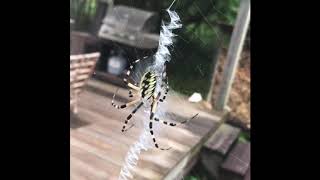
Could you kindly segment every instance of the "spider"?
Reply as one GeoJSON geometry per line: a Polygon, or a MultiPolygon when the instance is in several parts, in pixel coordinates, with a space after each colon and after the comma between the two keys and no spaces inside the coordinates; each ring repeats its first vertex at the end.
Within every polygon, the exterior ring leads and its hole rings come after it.
{"type": "MultiPolygon", "coordinates": [[[[129,93],[129,97],[136,97],[136,99],[125,104],[121,105],[115,105],[114,100],[116,93],[113,95],[112,104],[115,108],[119,109],[123,109],[133,105],[138,104],[136,107],[127,117],[122,128],[122,132],[124,132],[131,128],[132,126],[126,129],[127,124],[136,112],[141,108],[143,104],[147,103],[151,104],[150,108],[149,127],[150,133],[152,137],[155,147],[162,150],[168,150],[171,148],[160,148],[155,138],[153,130],[153,121],[162,123],[169,126],[176,126],[177,124],[164,121],[156,117],[155,114],[159,102],[163,102],[165,100],[169,90],[168,81],[166,74],[166,62],[163,70],[161,74],[156,70],[151,68],[145,71],[140,79],[139,85],[138,83],[132,84],[129,80],[130,75],[134,65],[130,65],[129,69],[126,74],[126,76],[123,80],[127,85],[130,88],[129,93]]],[[[132,63],[134,64],[138,63],[141,60],[139,59],[135,61],[132,63]]],[[[149,57],[144,57],[143,60],[146,61],[149,57]]],[[[187,120],[180,123],[183,124],[187,122],[187,120]]]]}

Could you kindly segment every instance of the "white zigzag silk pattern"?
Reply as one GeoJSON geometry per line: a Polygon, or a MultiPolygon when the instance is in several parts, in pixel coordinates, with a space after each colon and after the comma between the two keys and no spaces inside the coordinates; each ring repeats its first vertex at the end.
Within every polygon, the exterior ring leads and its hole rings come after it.
{"type": "Polygon", "coordinates": [[[139,140],[132,145],[129,150],[126,156],[124,165],[123,166],[120,172],[119,179],[120,180],[127,180],[128,178],[132,179],[133,177],[132,173],[131,172],[136,165],[137,165],[139,158],[139,156],[142,150],[148,150],[150,147],[150,143],[148,143],[147,137],[149,136],[149,132],[145,128],[141,134],[140,135],[139,140]]]}
{"type": "MultiPolygon", "coordinates": [[[[175,1],[174,0],[170,6],[166,11],[170,17],[170,23],[166,24],[163,20],[162,23],[159,41],[158,49],[154,56],[153,69],[160,71],[164,69],[164,63],[171,60],[170,52],[168,47],[173,45],[173,39],[176,35],[171,31],[182,27],[179,15],[174,11],[170,10],[175,1]]],[[[140,135],[138,141],[133,144],[130,148],[126,156],[125,161],[120,171],[119,180],[127,180],[133,178],[132,169],[138,164],[139,156],[142,150],[146,151],[153,146],[149,140],[150,134],[148,128],[148,123],[144,123],[144,128],[140,135]]]]}
{"type": "Polygon", "coordinates": [[[158,49],[155,55],[155,66],[159,67],[163,66],[166,61],[169,62],[171,59],[170,54],[171,56],[169,49],[167,48],[173,44],[173,37],[177,36],[171,31],[182,27],[181,21],[179,16],[178,15],[175,11],[170,10],[171,7],[175,1],[173,1],[173,2],[167,10],[166,10],[168,14],[170,17],[170,23],[166,25],[164,21],[162,21],[162,24],[160,34],[158,49]]]}

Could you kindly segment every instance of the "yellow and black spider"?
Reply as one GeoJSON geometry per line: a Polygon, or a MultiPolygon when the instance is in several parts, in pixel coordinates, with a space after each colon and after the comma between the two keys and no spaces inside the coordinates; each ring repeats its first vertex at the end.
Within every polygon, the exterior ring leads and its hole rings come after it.
{"type": "MultiPolygon", "coordinates": [[[[124,81],[130,89],[129,92],[129,97],[135,97],[136,99],[125,104],[121,105],[115,105],[114,100],[116,94],[113,95],[112,104],[116,109],[122,109],[133,105],[138,104],[134,110],[127,117],[122,128],[122,132],[124,132],[131,128],[126,129],[127,124],[135,113],[141,108],[144,103],[149,103],[151,108],[150,113],[150,120],[149,124],[150,132],[151,136],[152,136],[155,147],[163,150],[167,150],[171,148],[164,149],[159,147],[156,141],[152,127],[153,123],[153,120],[157,122],[161,122],[166,125],[172,126],[176,126],[177,124],[161,120],[155,116],[157,108],[159,102],[163,102],[166,98],[168,91],[169,91],[168,80],[166,76],[166,63],[164,68],[160,71],[156,69],[150,68],[144,71],[140,80],[139,84],[135,82],[133,83],[129,82],[129,78],[131,73],[133,69],[133,65],[130,66],[126,74],[126,78],[123,79],[124,81]]],[[[144,57],[142,60],[147,61],[151,59],[147,57],[144,57]]],[[[139,59],[133,62],[135,64],[141,60],[139,59]]],[[[182,125],[188,120],[181,122],[182,125]]]]}

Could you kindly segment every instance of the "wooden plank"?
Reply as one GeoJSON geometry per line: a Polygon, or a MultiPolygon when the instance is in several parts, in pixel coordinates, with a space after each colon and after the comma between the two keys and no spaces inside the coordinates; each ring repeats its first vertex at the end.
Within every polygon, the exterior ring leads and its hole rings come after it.
{"type": "Polygon", "coordinates": [[[118,148],[114,149],[121,143],[114,141],[113,140],[112,145],[109,140],[108,143],[101,139],[96,137],[95,136],[93,131],[85,131],[87,132],[81,131],[81,132],[77,130],[83,128],[79,128],[76,130],[74,130],[70,132],[70,134],[73,140],[73,142],[78,143],[75,141],[79,140],[83,143],[86,143],[82,145],[79,144],[74,146],[81,148],[80,146],[85,146],[89,145],[92,150],[90,153],[93,154],[109,163],[110,166],[121,166],[122,159],[123,155],[125,155],[127,148],[121,148],[123,149],[118,148]],[[108,153],[108,158],[104,157],[102,153],[100,152],[108,153]]]}
{"type": "Polygon", "coordinates": [[[70,61],[73,61],[81,59],[91,59],[98,58],[100,57],[100,53],[90,53],[86,54],[74,55],[70,55],[70,61]]]}
{"type": "Polygon", "coordinates": [[[140,130],[134,127],[130,129],[130,134],[130,136],[126,137],[126,136],[129,132],[127,133],[122,133],[121,130],[122,125],[123,124],[118,121],[113,120],[109,118],[103,118],[102,120],[101,116],[96,113],[91,112],[87,110],[82,109],[81,105],[79,115],[80,116],[87,119],[89,117],[93,119],[98,120],[93,124],[92,124],[84,129],[80,129],[77,131],[91,131],[95,132],[97,136],[101,136],[105,138],[105,143],[111,143],[115,140],[121,144],[116,144],[121,147],[124,145],[128,146],[132,144],[134,140],[134,137],[137,137],[140,130]]]}
{"type": "Polygon", "coordinates": [[[234,173],[243,176],[245,175],[250,166],[250,143],[246,143],[238,142],[235,147],[231,150],[227,157],[225,161],[223,162],[221,167],[226,170],[234,173]]]}
{"type": "Polygon", "coordinates": [[[217,179],[222,180],[224,180],[219,177],[220,166],[223,161],[224,157],[221,155],[217,153],[213,153],[210,149],[204,148],[202,149],[201,150],[200,156],[201,164],[202,164],[204,169],[208,172],[213,179],[217,179]]]}
{"type": "Polygon", "coordinates": [[[70,77],[70,85],[77,83],[84,82],[88,81],[86,80],[90,78],[90,76],[89,74],[87,78],[84,78],[80,79],[79,77],[79,80],[77,76],[72,78],[72,80],[70,77]]]}
{"type": "Polygon", "coordinates": [[[90,75],[88,74],[84,75],[79,75],[75,78],[79,81],[88,79],[90,75]]]}
{"type": "MultiPolygon", "coordinates": [[[[138,170],[136,170],[137,174],[139,172],[144,172],[146,171],[142,171],[142,169],[147,168],[151,170],[153,170],[149,172],[150,174],[146,177],[155,177],[155,174],[158,174],[165,170],[168,170],[168,168],[162,167],[161,164],[156,163],[151,161],[145,161],[145,160],[142,156],[141,159],[139,162],[141,168],[142,168],[140,171],[138,170]],[[156,173],[157,172],[159,173],[156,173]]],[[[103,126],[100,124],[95,126],[92,125],[88,126],[88,127],[79,129],[78,131],[84,132],[88,131],[87,132],[91,130],[98,130],[95,128],[101,127],[99,128],[104,127],[103,129],[100,129],[100,133],[104,133],[105,136],[100,138],[105,138],[109,137],[111,138],[109,139],[117,138],[117,141],[119,141],[119,136],[121,136],[122,135],[114,136],[112,135],[110,136],[110,133],[105,133],[107,132],[111,129],[115,129],[113,127],[109,127],[109,128],[109,130],[107,129],[108,127],[104,126],[103,126]]],[[[130,141],[131,143],[134,142],[126,137],[124,138],[130,141]]],[[[112,146],[119,147],[119,145],[115,144],[112,146]]],[[[110,123],[110,121],[106,121],[105,124],[110,123]]],[[[105,142],[109,142],[106,138],[105,141],[105,142]]],[[[147,174],[144,174],[140,176],[144,176],[147,174]]],[[[153,159],[150,160],[154,160],[154,156],[153,155],[153,159]]],[[[172,151],[169,153],[172,154],[172,151]]],[[[117,131],[118,133],[121,131],[117,131]]],[[[87,136],[91,137],[90,135],[87,136]]],[[[172,158],[173,157],[169,158],[172,159],[172,158]]]]}
{"type": "MultiPolygon", "coordinates": [[[[200,139],[200,136],[193,133],[190,133],[188,130],[184,129],[186,125],[184,125],[180,127],[168,127],[164,125],[160,124],[155,124],[161,127],[163,132],[167,133],[171,131],[176,133],[175,134],[172,139],[171,144],[174,145],[181,150],[183,151],[187,148],[184,146],[190,147],[200,139]],[[190,141],[185,141],[186,138],[190,139],[188,140],[190,141]]],[[[111,106],[112,105],[107,103],[107,101],[103,100],[103,96],[97,99],[102,100],[101,105],[100,103],[95,101],[94,103],[90,102],[90,99],[83,96],[82,99],[85,100],[81,104],[82,107],[85,107],[92,110],[93,111],[94,109],[99,112],[99,114],[103,117],[109,116],[111,119],[123,119],[124,122],[126,116],[121,116],[121,114],[118,115],[120,116],[115,116],[110,117],[110,114],[115,111],[122,112],[124,112],[120,110],[116,110],[112,108],[111,106]],[[111,108],[105,108],[109,106],[111,108]]],[[[137,113],[134,118],[133,121],[140,121],[141,117],[145,114],[137,113]]],[[[187,124],[189,125],[187,126],[194,125],[193,121],[192,121],[187,124]]],[[[124,114],[128,114],[131,112],[131,108],[130,110],[125,112],[124,114]]],[[[202,128],[201,128],[200,132],[205,132],[207,131],[202,128]]],[[[122,126],[123,121],[122,123],[118,125],[119,130],[122,126]]],[[[164,120],[170,121],[170,119],[164,118],[164,120]]],[[[200,122],[195,120],[194,120],[194,122],[200,122]]],[[[171,133],[167,135],[169,136],[170,135],[171,137],[171,133]]],[[[190,129],[194,129],[192,126],[190,129]]],[[[167,141],[168,144],[171,141],[167,141]]],[[[134,128],[131,129],[135,129],[135,126],[134,128]]],[[[197,126],[196,124],[195,127],[197,126]]]]}
{"type": "Polygon", "coordinates": [[[233,31],[228,52],[226,61],[224,65],[224,71],[222,75],[222,82],[220,87],[220,91],[218,95],[217,99],[215,103],[215,108],[218,110],[223,111],[225,108],[228,101],[229,96],[232,86],[239,61],[240,56],[248,27],[249,26],[250,16],[250,0],[242,0],[240,6],[235,26],[234,31],[233,31]]]}
{"type": "Polygon", "coordinates": [[[70,66],[71,64],[70,68],[73,69],[75,65],[76,66],[83,67],[93,66],[96,61],[96,59],[85,59],[87,60],[82,59],[78,59],[76,60],[70,61],[70,66]]]}
{"type": "Polygon", "coordinates": [[[228,151],[233,143],[237,140],[238,136],[239,136],[240,130],[239,128],[236,128],[226,124],[224,124],[219,127],[219,128],[209,140],[205,143],[205,147],[209,149],[219,153],[223,155],[225,155],[228,151]]]}
{"type": "Polygon", "coordinates": [[[96,144],[93,142],[87,142],[85,138],[77,136],[73,134],[73,135],[70,136],[70,144],[77,147],[84,149],[86,149],[89,153],[94,154],[100,158],[104,159],[104,160],[117,166],[121,166],[122,164],[122,160],[121,162],[122,156],[120,156],[120,154],[116,156],[110,156],[115,153],[108,154],[113,151],[111,150],[106,148],[100,147],[96,144]]]}
{"type": "MultiPolygon", "coordinates": [[[[85,101],[82,101],[88,105],[87,109],[88,108],[97,108],[95,110],[100,112],[106,116],[110,117],[114,119],[121,118],[121,116],[113,116],[117,114],[111,112],[117,111],[116,112],[126,111],[127,114],[130,110],[130,108],[129,107],[129,111],[123,110],[116,110],[112,108],[111,103],[111,99],[106,99],[106,97],[95,93],[90,91],[84,92],[83,97],[85,101]],[[92,100],[93,99],[96,101],[92,102],[92,100]],[[87,95],[91,97],[87,98],[87,95]],[[97,107],[93,107],[93,105],[95,106],[97,107]]],[[[203,134],[203,127],[206,127],[212,125],[212,120],[210,116],[202,116],[206,114],[200,113],[198,117],[195,119],[191,121],[186,125],[180,126],[186,128],[196,134],[199,135],[203,134]],[[202,121],[198,120],[199,118],[203,119],[202,121]]],[[[195,114],[190,114],[190,116],[185,115],[184,112],[185,110],[182,109],[178,111],[176,108],[169,108],[166,117],[171,119],[172,120],[182,121],[189,118],[195,114]],[[170,114],[170,111],[172,111],[173,114],[170,114]],[[180,114],[184,116],[180,116],[180,115],[180,114]]],[[[123,90],[119,90],[116,100],[121,99],[122,102],[127,102],[130,100],[124,96],[128,96],[127,91],[123,90]]],[[[105,91],[100,93],[111,97],[112,97],[113,93],[114,92],[109,92],[105,91]]],[[[172,106],[176,106],[174,105],[181,102],[176,102],[172,101],[174,102],[168,102],[168,104],[174,103],[172,106]]],[[[89,81],[87,86],[91,86],[91,81],[89,81]]],[[[115,87],[110,91],[115,91],[115,87]]],[[[122,116],[122,120],[123,119],[127,116],[122,116]]],[[[107,87],[101,87],[101,89],[104,88],[109,88],[107,87]]],[[[196,111],[194,112],[198,112],[200,111],[196,111]]]]}
{"type": "MultiPolygon", "coordinates": [[[[92,71],[90,67],[89,68],[85,67],[84,68],[78,69],[76,72],[79,74],[91,74],[92,71]]],[[[73,73],[75,74],[75,71],[71,71],[70,74],[70,76],[72,72],[73,73]]]]}
{"type": "MultiPolygon", "coordinates": [[[[79,99],[79,112],[77,115],[81,121],[80,126],[70,129],[70,138],[72,158],[77,158],[76,162],[80,167],[74,166],[80,170],[84,170],[83,165],[91,167],[91,171],[83,174],[86,175],[97,172],[94,176],[98,178],[103,177],[110,180],[110,177],[106,177],[106,173],[112,173],[108,169],[112,169],[117,176],[130,146],[136,141],[140,134],[141,128],[138,124],[125,133],[121,133],[121,129],[123,122],[128,114],[132,111],[134,107],[121,110],[114,109],[111,105],[111,97],[116,87],[112,86],[101,86],[101,90],[105,90],[98,94],[92,91],[83,91],[79,99]],[[83,151],[78,154],[74,152],[74,147],[83,151]],[[106,167],[106,172],[104,172],[104,167],[106,167]],[[104,163],[110,163],[105,166],[104,163]]],[[[211,128],[220,123],[220,119],[211,120],[209,116],[200,113],[199,117],[190,121],[189,123],[178,127],[167,127],[159,124],[161,131],[159,136],[155,133],[160,144],[166,146],[172,146],[172,149],[168,151],[161,151],[152,147],[150,150],[141,152],[138,164],[134,169],[134,179],[159,179],[175,177],[177,172],[181,172],[179,168],[184,169],[195,158],[198,151],[203,143],[203,136],[210,133],[211,128]]],[[[168,117],[172,117],[179,120],[188,116],[183,111],[189,111],[189,108],[180,103],[173,100],[173,102],[169,101],[167,105],[171,112],[179,115],[173,116],[170,115],[163,119],[170,120],[168,117]],[[178,107],[183,110],[176,110],[177,103],[185,107],[178,107]]],[[[133,117],[132,121],[136,123],[140,123],[146,118],[142,109],[133,117]]],[[[78,171],[73,175],[74,170],[71,170],[71,176],[81,176],[78,171]]],[[[126,91],[121,91],[121,97],[128,96],[126,91]]],[[[128,101],[127,97],[122,101],[128,101]]]]}
{"type": "Polygon", "coordinates": [[[70,104],[74,104],[76,100],[72,99],[70,99],[70,104]]]}
{"type": "MultiPolygon", "coordinates": [[[[77,165],[74,165],[70,166],[70,179],[73,180],[88,180],[88,174],[87,176],[86,171],[85,169],[81,167],[77,167],[77,165]]],[[[71,160],[71,155],[70,158],[71,160]]]]}
{"type": "MultiPolygon", "coordinates": [[[[197,113],[202,112],[196,118],[197,120],[200,116],[205,120],[201,121],[194,121],[196,126],[198,125],[202,127],[206,127],[206,125],[210,126],[212,121],[219,121],[223,113],[215,114],[213,115],[211,110],[210,113],[203,112],[200,108],[198,109],[195,108],[194,104],[185,101],[188,101],[182,97],[171,91],[168,96],[171,97],[166,100],[165,104],[171,104],[172,107],[166,109],[166,116],[175,121],[183,121],[193,116],[197,113]]],[[[102,83],[98,81],[91,79],[88,83],[87,89],[96,94],[102,95],[105,97],[111,98],[118,87],[116,87],[102,83]]],[[[116,100],[118,100],[124,103],[129,101],[128,94],[128,90],[120,88],[117,94],[116,100]]],[[[108,107],[111,103],[110,99],[104,102],[109,102],[108,107]]],[[[194,127],[189,128],[193,129],[194,127]]],[[[188,128],[188,126],[185,127],[188,128]]]]}
{"type": "Polygon", "coordinates": [[[85,84],[85,82],[83,81],[81,82],[76,82],[71,84],[71,88],[74,89],[80,88],[84,86],[85,84]]]}
{"type": "Polygon", "coordinates": [[[72,105],[73,112],[76,113],[78,112],[77,104],[78,100],[78,95],[81,91],[81,90],[85,83],[89,78],[95,67],[96,63],[100,56],[100,53],[90,53],[92,54],[72,55],[70,57],[70,108],[72,105]]]}
{"type": "MultiPolygon", "coordinates": [[[[169,132],[170,139],[168,140],[169,139],[164,140],[166,144],[171,145],[174,150],[183,151],[187,151],[193,144],[199,140],[199,137],[187,132],[187,131],[181,128],[177,127],[168,127],[165,126],[160,128],[166,128],[166,129],[162,130],[165,133],[169,132]],[[168,129],[172,129],[175,134],[176,135],[172,136],[169,130],[165,130],[168,129]],[[190,139],[186,142],[185,140],[186,138],[190,139]]],[[[102,123],[96,123],[97,125],[96,130],[103,132],[108,130],[102,128],[107,128],[112,129],[116,131],[120,137],[129,134],[130,136],[134,136],[137,140],[139,133],[138,128],[135,127],[131,128],[129,132],[125,134],[120,132],[120,130],[122,126],[122,122],[117,121],[116,125],[118,126],[113,125],[116,120],[113,120],[108,118],[108,121],[105,120],[105,118],[100,122],[102,123]]],[[[157,132],[155,132],[156,136],[159,141],[162,141],[163,137],[162,135],[157,136],[157,132]]],[[[136,115],[136,120],[134,121],[140,121],[138,118],[142,117],[140,115],[136,115]]],[[[102,115],[100,119],[99,117],[100,120],[101,119],[106,116],[102,115]]],[[[98,118],[93,118],[93,116],[89,119],[98,119],[98,118]]],[[[106,110],[105,115],[109,114],[106,110]]],[[[157,124],[160,126],[163,124],[157,124]]],[[[91,106],[90,108],[95,108],[91,106]]],[[[80,105],[83,107],[83,104],[80,105]]]]}
{"type": "Polygon", "coordinates": [[[76,175],[76,179],[77,178],[88,180],[99,180],[104,178],[102,177],[96,173],[95,169],[93,169],[85,163],[81,162],[78,158],[76,158],[71,155],[70,156],[70,169],[71,169],[73,173],[69,173],[72,175],[76,175]]]}
{"type": "Polygon", "coordinates": [[[85,61],[87,62],[77,63],[70,63],[70,69],[73,69],[83,67],[91,67],[95,65],[96,61],[85,61]]]}
{"type": "MultiPolygon", "coordinates": [[[[70,145],[72,146],[70,146],[71,152],[70,150],[70,155],[89,166],[90,166],[91,169],[93,169],[93,173],[103,177],[106,178],[107,178],[113,175],[118,172],[119,172],[120,168],[118,165],[118,167],[98,157],[93,154],[87,152],[87,151],[75,146],[70,145]]],[[[71,162],[71,166],[73,164],[72,160],[71,162]]]]}
{"type": "Polygon", "coordinates": [[[244,180],[250,180],[251,178],[251,173],[250,166],[248,170],[246,173],[244,180]]]}
{"type": "Polygon", "coordinates": [[[73,65],[79,65],[83,67],[94,65],[92,63],[97,61],[99,59],[95,58],[91,58],[93,59],[74,59],[72,62],[70,59],[70,64],[73,65]]]}

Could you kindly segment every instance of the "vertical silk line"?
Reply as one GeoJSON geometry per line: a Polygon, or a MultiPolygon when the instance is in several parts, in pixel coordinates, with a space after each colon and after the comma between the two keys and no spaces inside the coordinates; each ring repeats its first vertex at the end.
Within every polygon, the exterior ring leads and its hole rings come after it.
{"type": "MultiPolygon", "coordinates": [[[[173,39],[176,35],[171,31],[182,27],[182,24],[180,22],[180,18],[175,11],[170,10],[175,1],[174,0],[170,6],[166,11],[170,18],[170,22],[166,24],[163,20],[162,22],[161,29],[160,33],[158,49],[154,56],[155,61],[153,65],[156,70],[160,73],[163,71],[165,62],[169,62],[171,58],[171,55],[168,47],[173,45],[173,39]]],[[[132,171],[137,164],[139,159],[139,156],[143,149],[145,151],[152,147],[152,143],[149,140],[150,134],[148,124],[145,120],[143,130],[140,135],[138,140],[130,147],[125,159],[124,163],[120,171],[119,180],[125,180],[132,179],[133,175],[132,171]]]]}
{"type": "Polygon", "coordinates": [[[166,11],[170,17],[170,21],[167,25],[163,20],[162,23],[160,33],[159,42],[157,51],[154,56],[155,58],[155,63],[156,69],[162,69],[166,60],[168,63],[171,59],[171,55],[169,50],[168,47],[173,45],[173,39],[176,35],[172,32],[175,29],[181,28],[182,26],[180,18],[176,12],[171,10],[170,9],[174,3],[176,1],[174,0],[172,4],[170,6],[166,11]]]}
{"type": "Polygon", "coordinates": [[[120,172],[119,179],[119,180],[123,180],[132,179],[133,177],[132,171],[135,166],[137,165],[139,158],[139,156],[142,150],[146,151],[150,148],[150,144],[147,138],[149,134],[145,127],[140,136],[137,142],[134,143],[130,148],[126,156],[125,161],[120,172]]]}

